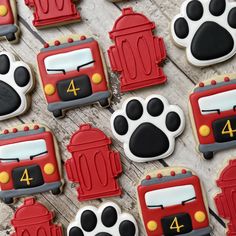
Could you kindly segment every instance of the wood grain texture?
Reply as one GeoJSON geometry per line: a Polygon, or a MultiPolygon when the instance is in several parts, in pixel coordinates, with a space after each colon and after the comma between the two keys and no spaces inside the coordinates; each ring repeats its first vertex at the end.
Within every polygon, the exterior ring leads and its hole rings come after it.
{"type": "MultiPolygon", "coordinates": [[[[177,140],[176,149],[173,155],[163,161],[157,161],[145,164],[134,163],[126,159],[121,144],[113,138],[113,148],[121,153],[124,172],[119,181],[123,189],[122,197],[118,197],[78,203],[75,188],[65,179],[64,195],[56,196],[46,193],[37,196],[38,200],[56,212],[56,221],[61,223],[65,231],[70,221],[74,219],[79,208],[87,204],[99,205],[102,201],[114,200],[121,206],[124,211],[132,212],[139,224],[141,236],[145,234],[138,212],[135,189],[140,176],[146,172],[156,170],[165,166],[185,166],[194,170],[201,178],[206,191],[210,209],[211,224],[214,228],[212,235],[221,236],[225,234],[225,224],[218,218],[213,199],[218,190],[215,183],[219,170],[224,167],[224,163],[236,155],[236,150],[225,151],[218,153],[212,161],[208,162],[202,159],[195,149],[195,142],[188,117],[188,94],[196,83],[215,75],[234,72],[236,68],[236,57],[224,63],[214,66],[202,69],[191,66],[186,60],[184,50],[179,49],[172,43],[169,28],[170,21],[174,15],[178,13],[182,0],[146,0],[126,1],[118,3],[111,3],[105,0],[83,0],[78,4],[83,20],[82,22],[65,26],[46,29],[38,31],[32,25],[33,13],[24,4],[23,0],[17,1],[20,26],[22,33],[20,43],[16,45],[12,45],[2,40],[0,44],[0,50],[6,50],[12,52],[20,59],[32,65],[36,74],[36,56],[45,41],[76,33],[77,34],[92,35],[99,41],[107,59],[106,51],[112,43],[109,38],[107,32],[111,30],[114,22],[121,15],[121,8],[131,6],[137,11],[145,13],[157,26],[156,34],[163,37],[167,48],[168,57],[164,66],[164,71],[168,78],[168,84],[161,86],[157,86],[124,94],[119,93],[119,85],[118,76],[111,72],[109,67],[110,81],[113,97],[111,109],[102,109],[96,105],[69,111],[64,119],[57,120],[48,112],[43,93],[37,80],[36,88],[33,94],[32,108],[27,114],[5,122],[0,122],[0,129],[17,125],[23,123],[37,122],[47,124],[53,131],[60,145],[61,155],[63,164],[70,154],[66,150],[71,134],[77,130],[80,124],[88,122],[101,129],[108,135],[112,137],[109,121],[112,112],[120,107],[122,102],[129,97],[134,96],[145,97],[150,94],[155,93],[166,96],[171,104],[177,104],[185,111],[187,124],[184,133],[177,140]]],[[[10,221],[16,208],[23,203],[21,198],[16,204],[10,206],[0,203],[0,236],[9,235],[11,228],[10,221]]]]}

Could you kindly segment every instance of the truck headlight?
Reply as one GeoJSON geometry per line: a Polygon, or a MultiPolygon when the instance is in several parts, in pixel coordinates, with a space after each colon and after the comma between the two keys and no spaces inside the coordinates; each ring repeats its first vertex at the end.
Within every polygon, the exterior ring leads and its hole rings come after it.
{"type": "Polygon", "coordinates": [[[1,172],[0,173],[0,183],[5,184],[9,182],[10,178],[9,174],[5,171],[1,172]]]}
{"type": "Polygon", "coordinates": [[[153,220],[152,220],[147,223],[147,227],[149,231],[155,231],[157,228],[157,222],[153,220]]]}
{"type": "Polygon", "coordinates": [[[44,88],[44,91],[46,95],[50,96],[54,94],[56,90],[57,89],[53,86],[55,85],[50,84],[46,84],[44,88]]]}
{"type": "Polygon", "coordinates": [[[94,84],[98,84],[101,83],[102,79],[102,78],[101,74],[97,73],[96,73],[92,75],[92,81],[94,84]]]}
{"type": "Polygon", "coordinates": [[[47,163],[44,167],[44,171],[47,175],[51,175],[55,172],[55,168],[53,164],[51,163],[47,163]]]}
{"type": "Polygon", "coordinates": [[[200,125],[199,131],[200,135],[204,137],[208,136],[209,135],[211,131],[210,132],[210,127],[206,125],[202,125],[201,127],[200,125]]]}
{"type": "Polygon", "coordinates": [[[200,223],[204,222],[206,218],[206,214],[202,211],[197,211],[196,213],[195,211],[194,217],[196,221],[200,223]]]}

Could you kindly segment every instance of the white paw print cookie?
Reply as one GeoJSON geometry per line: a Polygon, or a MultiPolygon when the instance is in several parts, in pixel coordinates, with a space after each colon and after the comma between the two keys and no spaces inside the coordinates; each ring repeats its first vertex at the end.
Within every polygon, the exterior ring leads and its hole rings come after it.
{"type": "Polygon", "coordinates": [[[151,95],[144,100],[138,97],[133,97],[125,101],[121,109],[114,112],[111,118],[111,125],[113,134],[119,141],[123,143],[126,156],[133,161],[140,162],[144,162],[151,161],[167,157],[167,156],[171,155],[174,150],[175,144],[175,138],[183,132],[185,125],[185,120],[183,112],[178,106],[170,105],[165,97],[158,95],[151,95]]]}
{"type": "Polygon", "coordinates": [[[172,20],[171,31],[174,42],[179,46],[186,48],[187,59],[193,65],[202,67],[211,65],[228,60],[230,58],[236,53],[236,2],[227,0],[187,0],[182,4],[180,13],[172,20]]]}
{"type": "Polygon", "coordinates": [[[77,214],[74,222],[70,223],[67,230],[67,236],[139,236],[138,227],[135,218],[131,215],[127,213],[122,213],[118,205],[112,202],[108,202],[103,204],[98,208],[92,206],[88,206],[81,208],[77,214]]]}
{"type": "Polygon", "coordinates": [[[15,117],[22,114],[28,110],[30,103],[28,94],[33,87],[34,81],[30,67],[25,63],[21,61],[15,61],[15,57],[11,53],[5,52],[1,52],[0,55],[0,108],[1,106],[0,113],[0,121],[15,117]]]}

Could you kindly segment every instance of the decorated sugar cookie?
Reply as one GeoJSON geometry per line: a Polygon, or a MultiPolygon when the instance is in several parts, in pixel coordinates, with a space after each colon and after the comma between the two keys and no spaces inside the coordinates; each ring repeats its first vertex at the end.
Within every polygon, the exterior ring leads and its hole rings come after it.
{"type": "Polygon", "coordinates": [[[56,117],[63,117],[65,110],[90,104],[97,102],[103,107],[109,106],[111,94],[108,87],[107,80],[107,74],[106,67],[102,58],[98,43],[94,38],[87,38],[84,36],[79,37],[75,35],[67,39],[55,40],[54,45],[50,44],[46,44],[37,57],[39,73],[41,78],[42,85],[48,104],[48,110],[56,117]]]}
{"type": "Polygon", "coordinates": [[[171,32],[174,41],[178,46],[186,48],[187,59],[192,65],[204,67],[228,60],[230,58],[236,53],[236,5],[235,1],[223,0],[187,0],[182,4],[180,12],[173,20],[171,26],[171,32]]]}
{"type": "Polygon", "coordinates": [[[21,61],[16,61],[14,56],[10,53],[6,52],[1,52],[0,55],[0,108],[1,106],[0,113],[0,121],[15,117],[24,113],[27,111],[30,105],[30,98],[29,93],[32,89],[34,85],[34,80],[31,69],[27,64],[21,61]]]}
{"type": "Polygon", "coordinates": [[[109,33],[110,37],[114,42],[114,46],[111,46],[108,52],[112,71],[120,73],[121,92],[125,92],[159,84],[165,83],[167,79],[160,65],[166,59],[166,52],[163,39],[156,36],[155,37],[153,32],[156,27],[154,22],[152,22],[143,14],[134,12],[132,8],[124,8],[122,11],[122,15],[116,21],[111,32],[109,33]]]}
{"type": "Polygon", "coordinates": [[[216,182],[218,187],[220,188],[222,192],[216,195],[215,200],[216,206],[218,210],[219,215],[227,221],[227,236],[234,236],[236,233],[236,225],[235,204],[236,198],[235,194],[236,188],[236,160],[230,160],[228,164],[223,170],[220,174],[219,178],[216,182]]]}
{"type": "Polygon", "coordinates": [[[107,236],[139,236],[138,227],[135,218],[130,214],[126,213],[122,213],[118,205],[112,202],[107,202],[102,204],[99,208],[92,206],[88,206],[81,208],[77,214],[74,222],[70,223],[67,230],[67,236],[89,236],[96,235],[98,236],[102,235],[107,236]]]}
{"type": "Polygon", "coordinates": [[[17,17],[16,2],[15,0],[1,0],[0,3],[0,38],[4,38],[10,42],[13,43],[17,42],[19,38],[19,32],[20,32],[17,21],[17,17]]]}
{"type": "Polygon", "coordinates": [[[158,95],[151,95],[145,99],[145,100],[139,97],[133,97],[126,100],[121,109],[114,112],[111,118],[111,125],[113,134],[119,141],[123,143],[124,150],[126,155],[130,160],[138,162],[144,162],[151,161],[167,157],[173,153],[175,145],[175,138],[183,132],[185,125],[185,118],[182,110],[178,106],[170,105],[165,97],[158,95]]]}
{"type": "Polygon", "coordinates": [[[54,1],[49,0],[43,1],[45,0],[25,0],[25,4],[30,7],[34,9],[34,16],[33,25],[38,28],[40,28],[58,25],[66,24],[78,21],[80,21],[81,18],[79,13],[77,10],[74,0],[52,0],[54,1]]]}
{"type": "Polygon", "coordinates": [[[18,198],[22,196],[28,196],[34,194],[50,191],[54,194],[60,194],[62,185],[60,157],[56,141],[51,131],[46,127],[42,125],[32,124],[27,125],[22,125],[12,129],[3,131],[0,135],[0,198],[7,204],[13,203],[14,198],[18,198]]]}
{"type": "Polygon", "coordinates": [[[53,212],[48,210],[45,206],[38,202],[33,198],[26,198],[24,201],[23,205],[22,205],[17,209],[11,222],[15,230],[16,231],[10,235],[13,236],[63,236],[63,232],[62,227],[60,224],[53,224],[54,213],[53,212]]]}
{"type": "Polygon", "coordinates": [[[72,154],[72,158],[68,159],[65,164],[67,175],[69,180],[79,185],[77,189],[79,201],[94,199],[105,197],[109,197],[119,195],[121,195],[121,190],[118,183],[116,179],[122,172],[122,167],[119,153],[114,151],[110,150],[111,139],[106,136],[102,131],[98,129],[93,127],[89,124],[85,124],[80,126],[79,130],[73,134],[70,143],[68,147],[69,152],[72,154]]]}
{"type": "Polygon", "coordinates": [[[199,83],[193,90],[189,97],[190,103],[190,115],[194,131],[198,144],[197,148],[203,155],[205,159],[211,159],[215,152],[225,149],[231,148],[236,146],[236,108],[235,104],[236,96],[236,75],[221,75],[206,81],[199,83]]]}
{"type": "Polygon", "coordinates": [[[138,201],[140,212],[146,232],[148,236],[158,236],[169,235],[167,236],[184,235],[209,236],[212,230],[209,224],[209,216],[206,201],[199,178],[190,170],[178,167],[173,167],[171,168],[166,168],[147,175],[140,182],[137,188],[138,201]]]}

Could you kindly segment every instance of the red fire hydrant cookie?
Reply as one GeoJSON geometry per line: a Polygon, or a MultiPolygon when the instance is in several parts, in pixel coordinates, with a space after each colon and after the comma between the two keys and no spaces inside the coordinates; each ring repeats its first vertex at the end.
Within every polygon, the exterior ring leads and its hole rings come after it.
{"type": "Polygon", "coordinates": [[[121,92],[125,92],[134,90],[154,85],[161,84],[166,82],[166,77],[160,65],[166,59],[166,52],[163,39],[153,35],[153,31],[156,27],[154,22],[152,22],[143,14],[134,12],[132,8],[124,8],[122,11],[122,16],[117,19],[110,34],[109,32],[110,37],[114,42],[114,46],[111,46],[108,52],[111,66],[113,71],[120,73],[121,92]]]}
{"type": "Polygon", "coordinates": [[[63,236],[63,233],[62,228],[60,224],[56,225],[57,224],[53,224],[54,213],[48,210],[45,206],[38,202],[33,198],[28,198],[24,200],[24,204],[17,209],[11,222],[15,230],[16,231],[10,235],[13,236],[63,236]]]}
{"type": "Polygon", "coordinates": [[[72,155],[72,157],[66,161],[65,165],[67,174],[69,180],[80,185],[77,187],[78,197],[79,201],[94,199],[119,195],[121,194],[121,190],[116,179],[122,172],[122,169],[119,152],[115,152],[110,149],[111,139],[106,136],[101,130],[94,128],[89,124],[85,124],[80,126],[79,130],[73,134],[69,145],[68,146],[68,150],[72,155]]]}

